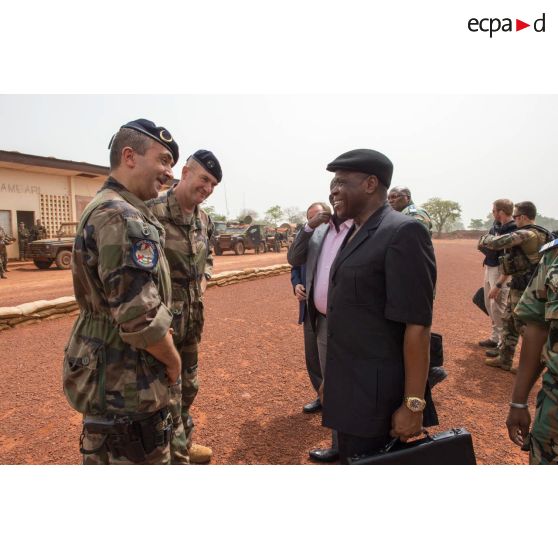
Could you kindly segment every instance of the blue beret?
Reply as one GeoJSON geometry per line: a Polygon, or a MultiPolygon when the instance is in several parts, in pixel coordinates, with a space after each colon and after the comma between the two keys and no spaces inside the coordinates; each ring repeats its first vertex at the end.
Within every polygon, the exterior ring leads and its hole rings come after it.
{"type": "Polygon", "coordinates": [[[147,136],[161,144],[169,150],[173,157],[172,167],[177,163],[179,156],[179,147],[169,131],[165,128],[156,126],[154,122],[146,119],[137,119],[121,126],[121,128],[127,128],[135,130],[147,136]]]}
{"type": "Polygon", "coordinates": [[[212,152],[207,150],[197,150],[192,156],[198,163],[204,167],[206,171],[213,175],[218,182],[221,182],[222,178],[222,172],[221,167],[219,162],[212,152]]]}
{"type": "Polygon", "coordinates": [[[339,156],[327,166],[326,170],[333,172],[337,170],[344,170],[360,172],[370,175],[375,175],[381,181],[384,186],[389,187],[390,185],[393,172],[393,164],[386,156],[377,151],[369,149],[356,149],[346,152],[339,156]]]}

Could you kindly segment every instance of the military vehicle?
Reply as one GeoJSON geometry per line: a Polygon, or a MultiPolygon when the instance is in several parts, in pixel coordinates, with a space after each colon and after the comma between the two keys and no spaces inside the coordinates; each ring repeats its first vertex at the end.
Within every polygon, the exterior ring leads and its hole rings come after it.
{"type": "Polygon", "coordinates": [[[28,244],[31,257],[36,267],[40,269],[49,269],[54,262],[59,269],[70,269],[72,250],[78,223],[76,222],[69,222],[67,223],[62,223],[57,233],[56,238],[50,238],[34,241],[28,244]]]}
{"type": "Polygon", "coordinates": [[[226,251],[231,251],[238,255],[244,254],[246,250],[256,250],[256,246],[259,245],[259,252],[263,253],[267,251],[266,238],[266,226],[257,224],[233,224],[229,223],[223,232],[216,233],[213,240],[214,251],[216,255],[220,255],[226,251]]]}

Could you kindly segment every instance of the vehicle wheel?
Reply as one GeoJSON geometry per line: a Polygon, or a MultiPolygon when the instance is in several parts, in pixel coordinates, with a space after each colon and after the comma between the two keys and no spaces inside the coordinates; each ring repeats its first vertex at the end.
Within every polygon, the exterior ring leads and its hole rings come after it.
{"type": "Polygon", "coordinates": [[[35,266],[39,269],[48,269],[52,265],[53,261],[54,260],[42,261],[34,260],[34,262],[35,266]]]}
{"type": "Polygon", "coordinates": [[[56,266],[60,269],[70,269],[71,261],[71,257],[72,253],[68,250],[62,250],[58,252],[55,260],[56,266]]]}
{"type": "Polygon", "coordinates": [[[266,243],[262,241],[259,244],[259,252],[261,253],[265,253],[266,251],[266,243]]]}
{"type": "Polygon", "coordinates": [[[241,242],[237,242],[235,245],[234,250],[236,255],[243,255],[245,251],[245,248],[243,243],[241,242]]]}
{"type": "Polygon", "coordinates": [[[214,251],[215,255],[222,255],[222,251],[220,246],[219,245],[215,245],[214,247],[214,251]]]}

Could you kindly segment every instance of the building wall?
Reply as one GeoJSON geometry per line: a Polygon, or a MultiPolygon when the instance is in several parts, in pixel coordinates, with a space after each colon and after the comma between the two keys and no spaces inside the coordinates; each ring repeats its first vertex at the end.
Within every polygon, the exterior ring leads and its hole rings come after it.
{"type": "MultiPolygon", "coordinates": [[[[80,198],[82,205],[85,199],[93,197],[103,184],[105,177],[93,178],[51,174],[0,167],[0,210],[9,211],[9,220],[12,231],[6,231],[15,236],[17,232],[17,211],[29,211],[34,213],[34,220],[40,218],[51,236],[56,232],[60,223],[66,221],[76,221],[79,217],[76,205],[76,196],[80,198]]],[[[19,257],[19,250],[18,243],[16,242],[7,247],[9,259],[19,257]]]]}

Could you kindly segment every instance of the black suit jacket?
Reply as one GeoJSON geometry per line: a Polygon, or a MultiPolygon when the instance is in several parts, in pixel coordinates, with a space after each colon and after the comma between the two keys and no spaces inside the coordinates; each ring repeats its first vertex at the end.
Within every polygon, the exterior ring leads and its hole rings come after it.
{"type": "Polygon", "coordinates": [[[372,215],[349,242],[350,231],[332,266],[328,294],[328,337],[323,414],[323,425],[345,433],[366,437],[382,436],[389,432],[392,413],[403,403],[404,385],[403,337],[407,323],[429,326],[432,320],[433,292],[436,279],[435,257],[431,240],[426,228],[417,220],[394,211],[387,203],[372,215]]]}
{"type": "MultiPolygon", "coordinates": [[[[306,285],[306,274],[305,265],[301,265],[299,266],[293,266],[291,269],[291,283],[293,287],[293,293],[295,288],[299,284],[306,285]]],[[[302,324],[304,322],[307,310],[306,305],[306,301],[299,301],[299,311],[298,324],[302,324]]]]}

